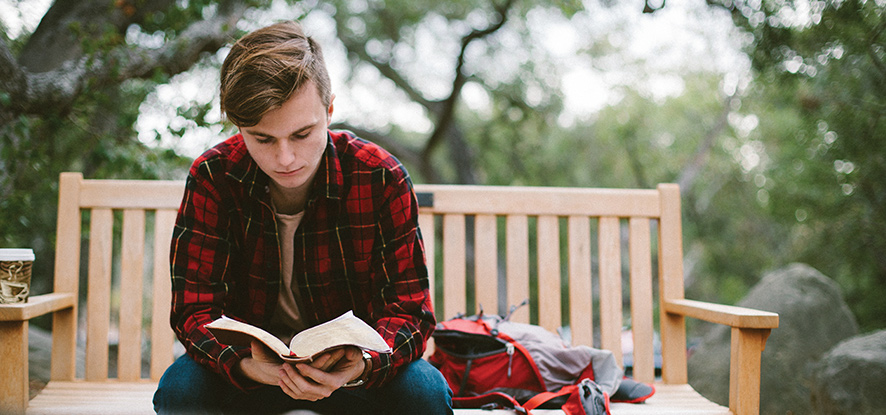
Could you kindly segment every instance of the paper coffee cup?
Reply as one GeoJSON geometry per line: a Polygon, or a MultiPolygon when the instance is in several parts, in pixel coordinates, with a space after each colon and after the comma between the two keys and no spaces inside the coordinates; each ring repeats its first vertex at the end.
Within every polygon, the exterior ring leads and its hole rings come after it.
{"type": "Polygon", "coordinates": [[[32,249],[6,248],[0,248],[0,304],[26,303],[29,295],[31,279],[31,273],[33,262],[35,259],[34,253],[32,249]]]}

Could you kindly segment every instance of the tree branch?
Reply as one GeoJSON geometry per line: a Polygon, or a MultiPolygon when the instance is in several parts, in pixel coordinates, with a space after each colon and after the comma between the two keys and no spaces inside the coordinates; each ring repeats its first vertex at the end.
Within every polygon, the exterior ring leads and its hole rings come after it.
{"type": "MultiPolygon", "coordinates": [[[[363,61],[367,62],[377,69],[384,77],[390,80],[412,100],[423,106],[431,112],[438,110],[440,105],[438,101],[433,101],[426,98],[417,90],[395,69],[387,62],[383,62],[370,55],[366,50],[366,42],[359,41],[341,34],[340,38],[349,53],[355,54],[363,61]]],[[[341,26],[342,23],[339,23],[337,18],[337,25],[341,26]]]]}
{"type": "MultiPolygon", "coordinates": [[[[463,87],[469,77],[463,72],[466,59],[466,51],[472,42],[487,37],[502,28],[508,19],[508,13],[514,2],[513,0],[508,0],[496,9],[499,19],[483,29],[475,29],[462,39],[460,52],[458,57],[453,84],[450,94],[443,102],[441,110],[435,113],[436,117],[435,129],[428,140],[422,154],[422,165],[429,166],[431,154],[444,138],[448,136],[457,140],[461,138],[461,134],[454,134],[456,130],[452,129],[452,120],[454,116],[455,107],[463,87]]],[[[458,154],[453,154],[453,158],[472,165],[472,155],[464,142],[460,142],[461,145],[452,145],[452,150],[458,154]]],[[[460,181],[469,180],[468,184],[474,180],[471,173],[470,176],[463,176],[460,181]]],[[[469,174],[460,170],[461,174],[469,174]]]]}
{"type": "Polygon", "coordinates": [[[0,91],[9,94],[11,106],[0,108],[0,123],[21,114],[39,115],[49,112],[66,112],[88,84],[103,85],[128,79],[150,77],[158,68],[171,76],[186,71],[198,60],[203,52],[215,51],[232,38],[236,28],[235,24],[246,9],[244,5],[236,4],[230,7],[221,7],[215,18],[194,22],[174,40],[157,49],[139,49],[124,45],[108,51],[67,61],[55,70],[37,73],[30,72],[15,62],[5,44],[0,45],[0,74],[4,75],[0,81],[0,91]]]}

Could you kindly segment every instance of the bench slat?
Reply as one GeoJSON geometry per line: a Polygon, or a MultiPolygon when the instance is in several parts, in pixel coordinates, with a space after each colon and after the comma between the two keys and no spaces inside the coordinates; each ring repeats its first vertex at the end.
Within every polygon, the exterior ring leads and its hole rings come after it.
{"type": "Polygon", "coordinates": [[[654,380],[653,316],[653,306],[651,263],[651,250],[650,221],[646,218],[631,218],[629,222],[629,236],[631,321],[633,340],[633,364],[632,373],[635,380],[642,382],[650,382],[654,380]]]}
{"type": "Polygon", "coordinates": [[[587,345],[593,345],[593,306],[591,276],[591,253],[590,220],[585,216],[571,216],[567,219],[568,233],[570,320],[572,339],[571,344],[576,345],[582,344],[587,345]]]}
{"type": "Polygon", "coordinates": [[[110,307],[113,233],[113,214],[110,208],[94,208],[91,214],[89,252],[89,266],[87,292],[87,313],[88,319],[87,330],[85,375],[87,380],[103,380],[108,378],[108,342],[110,307]]]}
{"type": "MultiPolygon", "coordinates": [[[[506,267],[507,283],[506,294],[508,308],[521,304],[525,300],[529,298],[529,266],[528,233],[528,217],[524,215],[507,215],[506,220],[506,267]]],[[[511,316],[510,320],[519,323],[529,323],[529,307],[521,307],[511,316]]]]}
{"type": "Polygon", "coordinates": [[[81,180],[79,199],[80,206],[84,208],[113,208],[120,209],[127,208],[150,209],[178,209],[181,203],[184,192],[184,183],[180,181],[164,180],[93,180],[81,180]]]}
{"type": "Polygon", "coordinates": [[[466,309],[466,256],[465,247],[466,235],[464,215],[454,214],[448,214],[443,216],[443,255],[445,259],[443,264],[444,292],[444,318],[452,318],[458,313],[464,313],[466,309]]]}
{"type": "Polygon", "coordinates": [[[575,215],[628,217],[633,216],[658,217],[660,213],[660,201],[658,191],[650,189],[607,189],[503,186],[433,185],[415,185],[415,191],[433,193],[433,208],[427,207],[422,209],[432,210],[438,213],[486,214],[555,215],[562,216],[575,215]]]}
{"type": "Polygon", "coordinates": [[[474,248],[475,252],[475,296],[478,313],[482,308],[485,313],[494,314],[498,313],[498,254],[497,231],[497,218],[493,215],[476,215],[475,222],[474,248]]]}
{"type": "MultiPolygon", "coordinates": [[[[434,215],[431,213],[421,213],[419,216],[419,225],[425,251],[425,257],[429,281],[429,295],[436,308],[436,300],[435,271],[436,257],[435,253],[436,245],[436,228],[434,215]]],[[[439,313],[439,309],[434,311],[439,313]]]]}
{"type": "Polygon", "coordinates": [[[173,209],[164,209],[156,211],[154,228],[153,261],[153,277],[152,282],[153,288],[151,330],[151,359],[150,376],[152,380],[158,381],[167,367],[173,362],[173,349],[174,335],[169,326],[169,307],[171,300],[171,282],[169,264],[169,252],[174,224],[178,212],[173,209]]]}
{"type": "Polygon", "coordinates": [[[545,215],[538,217],[537,226],[537,235],[538,243],[537,247],[538,257],[538,305],[539,325],[555,334],[562,325],[561,312],[560,250],[559,221],[556,216],[545,215]]]}
{"type": "MultiPolygon", "coordinates": [[[[621,252],[620,223],[618,217],[602,217],[599,222],[599,267],[600,277],[599,281],[601,293],[622,293],[621,252]]],[[[621,346],[622,316],[622,296],[617,294],[600,295],[601,348],[612,351],[619,366],[623,365],[623,359],[621,346]]]]}
{"type": "Polygon", "coordinates": [[[145,232],[145,211],[140,209],[125,209],[123,215],[120,294],[119,325],[118,378],[123,381],[134,381],[141,378],[141,341],[143,292],[144,278],[145,232]]]}

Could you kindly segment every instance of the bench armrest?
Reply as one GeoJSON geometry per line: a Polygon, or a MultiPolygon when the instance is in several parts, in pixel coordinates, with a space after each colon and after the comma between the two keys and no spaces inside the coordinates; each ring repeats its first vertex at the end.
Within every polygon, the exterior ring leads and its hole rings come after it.
{"type": "Polygon", "coordinates": [[[774,313],[747,308],[684,299],[665,300],[665,312],[676,314],[725,325],[735,328],[772,329],[778,327],[778,314],[774,313]]]}
{"type": "Polygon", "coordinates": [[[74,306],[75,300],[73,293],[51,293],[49,294],[39,295],[30,297],[27,303],[7,304],[0,305],[0,321],[26,321],[42,315],[57,311],[74,306]]]}
{"type": "Polygon", "coordinates": [[[57,312],[68,315],[69,321],[73,321],[76,298],[74,293],[53,293],[29,297],[28,303],[6,304],[0,305],[0,376],[3,380],[0,384],[0,413],[7,414],[23,414],[28,404],[29,393],[28,364],[28,322],[32,319],[50,313],[57,312]]]}
{"type": "Polygon", "coordinates": [[[771,330],[778,327],[778,314],[754,309],[710,303],[685,299],[664,300],[663,308],[669,314],[695,318],[706,321],[731,326],[729,409],[735,415],[754,415],[759,414],[760,405],[761,357],[771,330]]]}

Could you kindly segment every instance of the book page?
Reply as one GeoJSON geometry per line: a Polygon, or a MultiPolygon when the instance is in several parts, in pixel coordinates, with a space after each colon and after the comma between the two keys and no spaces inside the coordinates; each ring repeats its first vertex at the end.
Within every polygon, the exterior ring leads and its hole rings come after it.
{"type": "Polygon", "coordinates": [[[291,355],[288,347],[286,347],[285,343],[268,332],[258,327],[229,318],[223,315],[222,317],[210,323],[205,326],[216,338],[221,344],[248,346],[253,338],[263,343],[275,353],[282,357],[291,355]]]}
{"type": "Polygon", "coordinates": [[[344,346],[355,346],[365,350],[370,350],[382,353],[391,353],[391,348],[376,330],[354,315],[352,311],[348,312],[333,320],[307,329],[297,334],[292,340],[289,348],[297,358],[284,360],[310,360],[318,354],[328,350],[344,346]]]}

